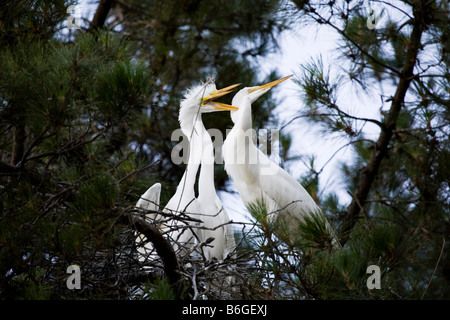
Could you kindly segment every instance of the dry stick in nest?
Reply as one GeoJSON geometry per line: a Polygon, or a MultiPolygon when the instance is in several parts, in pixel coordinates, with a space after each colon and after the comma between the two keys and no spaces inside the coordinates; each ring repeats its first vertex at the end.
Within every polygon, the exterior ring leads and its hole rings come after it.
{"type": "Polygon", "coordinates": [[[171,285],[176,285],[181,279],[179,272],[179,265],[178,260],[172,246],[169,242],[161,233],[155,226],[149,223],[143,219],[134,215],[129,215],[128,217],[132,225],[136,231],[142,234],[150,241],[151,241],[157,253],[161,259],[163,263],[165,272],[171,285]]]}

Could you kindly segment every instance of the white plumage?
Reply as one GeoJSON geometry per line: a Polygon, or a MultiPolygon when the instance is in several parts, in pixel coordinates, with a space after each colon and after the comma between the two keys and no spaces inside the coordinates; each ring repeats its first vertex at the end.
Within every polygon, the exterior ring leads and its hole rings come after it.
{"type": "MultiPolygon", "coordinates": [[[[260,150],[254,144],[248,133],[252,128],[251,104],[274,86],[290,77],[289,76],[262,86],[242,88],[233,98],[232,105],[237,106],[239,110],[230,112],[234,125],[224,143],[224,153],[225,169],[232,179],[243,201],[246,206],[263,202],[267,209],[269,223],[277,223],[282,228],[276,228],[274,232],[280,238],[293,245],[299,232],[299,224],[304,221],[304,217],[316,214],[321,214],[321,210],[305,189],[289,174],[283,169],[274,163],[260,150]]],[[[327,222],[327,228],[331,231],[330,227],[327,222]]]]}
{"type": "Polygon", "coordinates": [[[203,153],[201,165],[201,169],[199,179],[199,188],[198,203],[200,207],[201,219],[205,228],[202,233],[203,242],[209,238],[215,238],[210,244],[204,248],[204,254],[207,260],[214,258],[221,260],[225,259],[228,255],[233,253],[235,248],[235,242],[232,227],[229,223],[230,221],[228,213],[223,205],[216,192],[214,182],[214,157],[212,139],[202,124],[203,130],[202,134],[203,138],[203,153]]]}
{"type": "MultiPolygon", "coordinates": [[[[214,101],[217,98],[229,93],[232,86],[218,90],[213,82],[191,88],[185,95],[180,105],[179,120],[181,129],[189,141],[189,153],[188,162],[183,176],[178,185],[175,193],[162,211],[175,215],[186,215],[192,218],[202,220],[202,223],[186,223],[177,219],[171,219],[169,223],[159,224],[161,231],[169,236],[176,252],[181,249],[181,253],[185,254],[193,249],[196,242],[202,242],[212,236],[215,240],[203,249],[205,256],[209,259],[213,258],[222,259],[234,249],[234,239],[232,235],[231,225],[222,225],[230,220],[216,193],[214,186],[214,169],[212,143],[211,139],[202,122],[201,113],[209,112],[237,110],[235,107],[214,101]],[[199,180],[199,195],[197,199],[194,188],[197,174],[201,161],[202,165],[199,180]],[[177,245],[182,244],[182,249],[177,245]]],[[[141,208],[153,210],[158,208],[161,186],[158,182],[148,189],[141,197],[136,206],[141,208]]],[[[150,242],[142,246],[143,236],[139,235],[136,241],[141,261],[145,260],[153,247],[150,242]]],[[[157,214],[150,213],[145,216],[151,221],[168,218],[157,217],[157,214]]]]}

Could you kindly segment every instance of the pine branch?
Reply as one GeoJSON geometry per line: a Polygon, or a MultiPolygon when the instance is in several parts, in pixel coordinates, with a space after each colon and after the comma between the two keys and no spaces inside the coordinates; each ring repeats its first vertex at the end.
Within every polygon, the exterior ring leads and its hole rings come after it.
{"type": "Polygon", "coordinates": [[[359,215],[362,211],[373,182],[377,175],[382,161],[388,155],[388,147],[396,127],[396,122],[403,106],[406,93],[413,78],[412,76],[418,54],[421,47],[421,37],[423,32],[426,27],[423,20],[423,9],[420,4],[414,4],[414,10],[415,19],[413,22],[413,29],[410,37],[410,41],[405,64],[401,70],[399,82],[389,110],[383,122],[381,133],[376,143],[366,167],[362,170],[362,174],[359,180],[356,191],[348,208],[342,225],[339,231],[339,237],[342,244],[346,243],[359,215]]]}
{"type": "MultiPolygon", "coordinates": [[[[401,76],[401,72],[398,70],[387,64],[386,64],[375,57],[362,47],[358,42],[354,40],[347,34],[345,30],[343,30],[331,22],[330,19],[326,19],[317,12],[314,8],[310,7],[311,5],[307,3],[308,7],[306,10],[314,20],[320,24],[326,24],[332,28],[353,45],[363,54],[375,63],[391,71],[394,75],[401,76]]],[[[306,3],[302,1],[293,1],[299,10],[304,10],[304,6],[306,3]]]]}
{"type": "MultiPolygon", "coordinates": [[[[341,109],[334,103],[330,102],[327,106],[332,109],[336,110],[340,116],[342,115],[347,118],[359,121],[369,122],[375,124],[381,128],[383,127],[383,123],[382,123],[375,119],[369,118],[359,117],[353,116],[345,112],[341,109]]],[[[317,114],[320,116],[324,115],[325,116],[335,116],[332,114],[317,114]]]]}

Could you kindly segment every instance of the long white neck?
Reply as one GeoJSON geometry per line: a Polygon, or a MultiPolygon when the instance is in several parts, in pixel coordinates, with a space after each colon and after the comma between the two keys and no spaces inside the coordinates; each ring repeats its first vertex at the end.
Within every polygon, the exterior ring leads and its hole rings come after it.
{"type": "Polygon", "coordinates": [[[250,98],[246,96],[246,97],[241,98],[243,99],[236,105],[240,108],[238,109],[240,110],[232,112],[231,116],[234,123],[234,127],[233,128],[239,129],[245,131],[249,129],[252,129],[252,124],[251,103],[250,98]]]}
{"type": "Polygon", "coordinates": [[[215,197],[217,196],[214,183],[214,158],[213,145],[211,137],[205,128],[201,121],[202,135],[202,148],[201,169],[199,179],[199,199],[202,198],[207,200],[205,201],[214,201],[215,197]]]}
{"type": "Polygon", "coordinates": [[[250,166],[256,169],[252,164],[256,164],[258,155],[258,151],[253,142],[251,107],[251,102],[249,98],[245,96],[235,101],[234,98],[232,104],[238,107],[238,111],[232,112],[232,118],[234,125],[232,129],[228,134],[224,144],[224,151],[225,169],[232,178],[239,192],[248,187],[246,183],[239,183],[243,181],[250,181],[252,183],[258,179],[254,170],[250,170],[250,166]]]}
{"type": "Polygon", "coordinates": [[[188,162],[183,176],[178,185],[176,193],[181,194],[188,199],[192,199],[195,198],[195,192],[194,188],[197,174],[201,159],[202,149],[201,150],[202,140],[202,128],[204,129],[203,125],[201,121],[201,115],[199,114],[197,119],[193,118],[191,120],[191,125],[189,126],[187,121],[181,125],[183,133],[188,137],[189,143],[189,151],[188,162]]]}

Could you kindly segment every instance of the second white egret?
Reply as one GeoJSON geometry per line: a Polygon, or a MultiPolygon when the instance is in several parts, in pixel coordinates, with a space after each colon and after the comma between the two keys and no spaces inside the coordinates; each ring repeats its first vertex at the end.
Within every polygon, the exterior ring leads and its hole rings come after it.
{"type": "MultiPolygon", "coordinates": [[[[244,203],[247,207],[257,204],[263,204],[267,210],[269,223],[275,224],[282,227],[275,228],[274,233],[281,239],[292,245],[296,243],[300,223],[304,222],[306,217],[311,217],[319,215],[324,218],[319,207],[301,184],[283,169],[273,162],[260,150],[254,144],[249,133],[252,129],[252,115],[251,104],[257,99],[275,86],[292,76],[288,76],[261,86],[243,88],[233,97],[232,104],[240,109],[230,113],[234,126],[225,139],[223,154],[226,172],[230,175],[244,203]]],[[[325,221],[328,231],[331,231],[329,224],[325,221]]]]}

